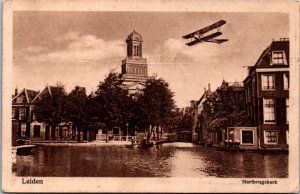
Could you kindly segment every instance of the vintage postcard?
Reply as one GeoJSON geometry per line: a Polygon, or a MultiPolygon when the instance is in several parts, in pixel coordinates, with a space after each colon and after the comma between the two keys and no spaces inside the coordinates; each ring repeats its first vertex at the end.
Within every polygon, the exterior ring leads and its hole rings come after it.
{"type": "Polygon", "coordinates": [[[254,192],[265,193],[299,192],[299,3],[291,0],[278,1],[208,0],[169,1],[105,0],[52,1],[40,0],[7,0],[3,2],[2,130],[2,191],[7,192],[153,192],[220,192],[235,193],[254,192]]]}

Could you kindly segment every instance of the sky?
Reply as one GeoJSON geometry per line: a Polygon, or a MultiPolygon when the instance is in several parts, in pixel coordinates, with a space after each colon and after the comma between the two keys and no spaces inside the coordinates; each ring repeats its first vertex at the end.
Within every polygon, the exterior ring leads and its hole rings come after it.
{"type": "Polygon", "coordinates": [[[220,85],[223,80],[230,82],[242,82],[247,76],[247,66],[253,66],[263,51],[273,40],[288,37],[289,31],[289,24],[288,15],[283,13],[236,13],[187,12],[96,12],[26,11],[15,11],[13,17],[13,85],[20,90],[24,88],[36,90],[43,90],[46,84],[55,85],[59,82],[63,84],[69,93],[76,85],[86,87],[88,93],[96,90],[98,85],[113,68],[120,73],[121,62],[126,56],[126,38],[134,30],[143,36],[143,57],[147,58],[149,75],[155,74],[168,82],[170,88],[174,93],[174,98],[178,107],[190,106],[190,100],[198,100],[210,82],[212,92],[220,85]],[[182,36],[216,22],[222,19],[228,21],[221,29],[223,35],[218,38],[230,39],[223,44],[203,43],[190,47],[185,45],[186,41],[182,36]]]}

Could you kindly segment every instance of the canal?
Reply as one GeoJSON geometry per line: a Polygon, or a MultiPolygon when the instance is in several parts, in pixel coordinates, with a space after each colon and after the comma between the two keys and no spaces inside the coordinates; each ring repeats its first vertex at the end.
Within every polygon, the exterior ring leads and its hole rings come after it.
{"type": "Polygon", "coordinates": [[[123,145],[82,145],[82,144],[71,146],[39,146],[33,155],[23,156],[17,156],[17,162],[13,166],[13,173],[17,176],[36,176],[59,177],[226,177],[235,178],[252,177],[271,178],[269,177],[283,178],[288,177],[288,154],[269,154],[229,152],[217,151],[214,148],[198,146],[187,143],[173,143],[147,149],[133,148],[127,148],[123,145]]]}

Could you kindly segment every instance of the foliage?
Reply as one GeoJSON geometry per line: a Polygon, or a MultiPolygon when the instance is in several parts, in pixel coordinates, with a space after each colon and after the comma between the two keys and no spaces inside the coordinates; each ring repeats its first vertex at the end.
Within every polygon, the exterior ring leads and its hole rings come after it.
{"type": "Polygon", "coordinates": [[[232,97],[234,96],[230,95],[224,95],[224,93],[220,93],[222,94],[218,94],[218,99],[217,97],[213,103],[213,105],[214,115],[209,125],[209,127],[213,130],[225,129],[225,128],[243,123],[247,122],[249,119],[247,115],[243,109],[243,100],[241,95],[238,99],[232,97]]]}
{"type": "Polygon", "coordinates": [[[192,111],[190,110],[184,114],[181,119],[180,125],[179,126],[181,131],[192,131],[193,124],[194,120],[194,116],[192,111]]]}
{"type": "MultiPolygon", "coordinates": [[[[56,84],[58,85],[55,87],[47,87],[50,89],[50,93],[46,90],[43,91],[40,96],[33,110],[37,121],[41,122],[45,122],[49,124],[54,129],[55,129],[57,125],[63,121],[65,117],[66,93],[63,85],[56,84]]],[[[55,140],[54,130],[52,130],[52,136],[55,140]]]]}
{"type": "Polygon", "coordinates": [[[120,81],[118,74],[114,72],[110,72],[103,82],[100,83],[96,92],[96,95],[94,99],[94,103],[96,110],[96,115],[100,120],[102,122],[110,129],[116,126],[124,125],[128,121],[132,114],[129,108],[132,103],[132,99],[128,96],[128,91],[123,88],[120,81]]]}
{"type": "Polygon", "coordinates": [[[160,78],[154,78],[146,81],[146,86],[143,91],[143,94],[139,97],[138,101],[138,105],[140,108],[139,116],[141,117],[140,121],[143,122],[139,124],[147,127],[152,126],[152,130],[154,126],[167,126],[173,118],[173,111],[175,108],[175,104],[173,98],[174,94],[171,91],[167,82],[160,78]]]}
{"type": "Polygon", "coordinates": [[[67,95],[66,100],[66,117],[71,121],[78,125],[81,125],[85,123],[87,115],[86,112],[87,97],[85,88],[77,86],[67,95]]]}
{"type": "Polygon", "coordinates": [[[80,132],[82,129],[82,127],[84,127],[84,133],[85,135],[86,130],[85,126],[87,122],[87,109],[86,111],[87,105],[87,97],[85,88],[77,86],[67,95],[66,100],[66,119],[69,121],[73,122],[77,127],[77,132],[78,137],[77,138],[79,142],[80,138],[80,132]]]}

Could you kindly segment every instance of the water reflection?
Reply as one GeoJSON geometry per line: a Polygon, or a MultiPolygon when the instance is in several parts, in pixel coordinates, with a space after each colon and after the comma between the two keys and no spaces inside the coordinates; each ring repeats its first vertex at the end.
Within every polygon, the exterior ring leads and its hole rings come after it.
{"type": "Polygon", "coordinates": [[[28,156],[17,156],[17,163],[12,167],[17,176],[67,176],[76,177],[80,176],[87,177],[185,177],[276,177],[280,178],[288,176],[288,154],[268,154],[264,155],[255,153],[242,153],[220,152],[212,148],[190,145],[192,144],[176,144],[168,145],[166,144],[161,147],[155,147],[148,149],[129,149],[124,146],[113,146],[109,145],[95,146],[42,146],[38,147],[34,155],[28,156]]]}

